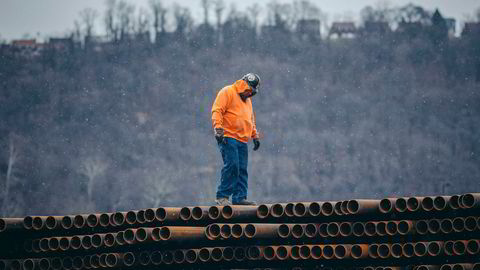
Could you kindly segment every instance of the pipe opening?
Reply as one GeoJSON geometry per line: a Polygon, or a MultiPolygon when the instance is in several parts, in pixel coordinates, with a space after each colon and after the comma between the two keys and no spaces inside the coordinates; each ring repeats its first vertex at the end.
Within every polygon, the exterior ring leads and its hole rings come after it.
{"type": "Polygon", "coordinates": [[[325,216],[329,216],[333,214],[333,206],[331,202],[324,202],[321,206],[321,213],[325,216]]]}
{"type": "Polygon", "coordinates": [[[437,256],[439,255],[441,251],[441,247],[439,243],[437,242],[430,242],[428,245],[427,249],[428,253],[432,256],[437,256]]]}
{"type": "Polygon", "coordinates": [[[276,256],[281,260],[283,260],[288,258],[288,251],[286,247],[282,246],[281,246],[277,248],[276,252],[276,256]]]}
{"type": "Polygon", "coordinates": [[[465,254],[466,248],[465,242],[461,241],[455,241],[453,246],[453,250],[455,254],[461,255],[465,254]]]}
{"type": "Polygon", "coordinates": [[[227,205],[223,207],[221,211],[222,213],[223,218],[228,219],[232,218],[234,212],[232,207],[228,205],[227,205]]]}
{"type": "Polygon", "coordinates": [[[195,263],[197,259],[197,254],[194,250],[190,249],[188,250],[187,250],[185,254],[185,258],[188,263],[195,263]]]}
{"type": "Polygon", "coordinates": [[[346,214],[350,214],[350,213],[348,209],[348,205],[349,201],[345,200],[346,201],[342,201],[340,205],[340,210],[341,214],[348,215],[346,214]]]}
{"type": "Polygon", "coordinates": [[[231,233],[233,237],[238,238],[242,237],[243,235],[243,230],[242,226],[238,224],[234,224],[231,229],[231,233]]]}
{"type": "Polygon", "coordinates": [[[159,221],[164,221],[166,219],[167,215],[167,213],[165,209],[163,208],[157,208],[155,211],[155,218],[159,221]]]}
{"type": "Polygon", "coordinates": [[[379,244],[378,250],[378,254],[380,258],[388,258],[390,255],[390,249],[389,245],[385,244],[381,244],[380,246],[379,244]]]}
{"type": "Polygon", "coordinates": [[[73,224],[73,221],[71,217],[69,216],[64,216],[61,221],[61,225],[63,229],[68,229],[72,228],[73,224]]]}
{"type": "Polygon", "coordinates": [[[108,214],[104,213],[100,215],[99,220],[99,224],[103,227],[105,227],[109,225],[109,222],[110,218],[108,214]]]}
{"type": "Polygon", "coordinates": [[[220,235],[224,238],[230,238],[232,234],[230,225],[226,224],[225,224],[221,226],[220,231],[220,235]]]}
{"type": "Polygon", "coordinates": [[[368,253],[371,258],[377,258],[378,256],[378,246],[377,244],[373,244],[371,245],[370,245],[368,249],[368,253]]]}
{"type": "Polygon", "coordinates": [[[445,209],[447,206],[447,200],[442,196],[436,196],[433,201],[433,205],[434,207],[437,211],[441,211],[445,209]]]}
{"type": "Polygon", "coordinates": [[[340,225],[340,234],[343,236],[350,236],[352,233],[352,227],[351,223],[347,222],[342,222],[340,225]]]}
{"type": "Polygon", "coordinates": [[[346,248],[342,245],[337,245],[334,250],[335,256],[336,257],[340,259],[346,258],[345,257],[347,253],[347,252],[346,248]]]}
{"type": "Polygon", "coordinates": [[[62,237],[59,242],[59,246],[62,251],[65,251],[69,249],[70,247],[70,242],[68,238],[64,237],[62,237]]]}
{"type": "Polygon", "coordinates": [[[146,222],[145,217],[145,210],[139,210],[136,214],[136,218],[139,223],[144,223],[146,222]]]}
{"type": "Polygon", "coordinates": [[[323,251],[323,255],[325,259],[329,259],[333,258],[334,254],[334,250],[332,246],[330,245],[326,245],[325,247],[324,245],[323,251]]]}
{"type": "Polygon", "coordinates": [[[306,215],[307,211],[305,204],[300,202],[301,203],[296,203],[293,209],[293,211],[294,215],[298,217],[302,217],[306,215]]]}
{"type": "Polygon", "coordinates": [[[211,252],[211,256],[212,260],[216,261],[220,261],[222,258],[222,250],[220,248],[216,247],[214,248],[213,248],[211,252]]]}
{"type": "Polygon", "coordinates": [[[150,254],[149,252],[145,251],[144,251],[139,254],[139,261],[140,265],[146,266],[147,265],[151,262],[156,265],[157,265],[161,264],[162,258],[161,254],[159,251],[155,251],[150,254]]]}
{"type": "Polygon", "coordinates": [[[265,259],[270,260],[274,259],[275,257],[275,251],[273,247],[269,246],[268,246],[264,248],[264,255],[265,259]]]}
{"type": "Polygon", "coordinates": [[[478,240],[469,240],[467,243],[467,252],[472,255],[477,254],[479,252],[480,248],[478,240]]]}
{"type": "Polygon", "coordinates": [[[79,249],[81,246],[81,241],[80,237],[76,236],[73,236],[71,239],[70,245],[72,249],[79,249]]]}
{"type": "Polygon", "coordinates": [[[292,203],[287,203],[284,209],[284,212],[286,216],[290,217],[294,216],[293,207],[294,209],[294,204],[292,203]]]}
{"type": "Polygon", "coordinates": [[[284,213],[284,207],[280,204],[274,204],[271,208],[271,213],[273,217],[281,217],[284,213]]]}
{"type": "Polygon", "coordinates": [[[174,261],[179,264],[184,262],[185,260],[185,253],[181,250],[175,250],[174,253],[174,261]]]}
{"type": "Polygon", "coordinates": [[[312,238],[316,236],[317,232],[317,226],[314,224],[310,223],[305,226],[305,235],[310,238],[312,238]]]}
{"type": "Polygon", "coordinates": [[[320,259],[322,256],[322,250],[320,246],[316,245],[311,248],[311,254],[312,258],[316,259],[320,259]]]}
{"type": "Polygon", "coordinates": [[[33,223],[32,225],[33,229],[38,230],[42,229],[42,228],[44,224],[44,222],[42,218],[38,217],[34,217],[33,219],[33,223]]]}
{"type": "Polygon", "coordinates": [[[105,233],[104,239],[104,243],[107,247],[111,247],[113,246],[115,242],[115,238],[113,234],[111,233],[107,233],[106,235],[105,233]]]}
{"type": "Polygon", "coordinates": [[[60,258],[56,257],[51,260],[51,265],[52,269],[58,270],[62,268],[62,262],[60,258]]]}
{"type": "Polygon", "coordinates": [[[380,212],[385,213],[390,213],[393,209],[393,205],[391,200],[386,198],[381,200],[379,206],[380,212]]]}
{"type": "Polygon", "coordinates": [[[419,256],[420,257],[425,256],[427,253],[427,249],[425,243],[419,242],[414,244],[414,251],[415,255],[419,256]]]}
{"type": "Polygon", "coordinates": [[[161,240],[160,233],[160,228],[154,228],[152,231],[152,239],[155,241],[159,241],[161,240]]]}
{"type": "Polygon", "coordinates": [[[376,233],[381,236],[386,235],[386,223],[384,222],[378,222],[376,225],[376,233]]]}
{"type": "Polygon", "coordinates": [[[135,234],[133,229],[128,229],[124,231],[124,233],[123,238],[124,238],[126,242],[133,242],[135,239],[135,234]]]}
{"type": "Polygon", "coordinates": [[[454,242],[452,241],[448,241],[444,243],[444,249],[446,254],[449,255],[453,255],[453,250],[454,242]]]}
{"type": "Polygon", "coordinates": [[[94,268],[96,268],[100,267],[100,257],[97,255],[92,255],[90,258],[90,265],[94,268]]]}
{"type": "Polygon", "coordinates": [[[352,231],[355,236],[359,237],[364,235],[365,231],[365,227],[363,223],[359,222],[355,222],[352,227],[352,231]]]}
{"type": "Polygon", "coordinates": [[[260,218],[266,218],[268,216],[269,212],[269,207],[267,205],[263,204],[261,205],[259,205],[257,209],[257,217],[260,218]]]}
{"type": "Polygon", "coordinates": [[[211,206],[208,211],[208,214],[209,218],[215,220],[219,218],[221,214],[221,213],[218,207],[216,206],[211,206]]]}
{"type": "Polygon", "coordinates": [[[332,237],[336,237],[338,235],[339,231],[339,227],[338,223],[334,222],[332,222],[328,224],[327,229],[328,235],[332,237]]]}
{"type": "Polygon", "coordinates": [[[92,236],[91,239],[92,246],[96,247],[100,247],[101,246],[103,241],[102,242],[102,237],[100,235],[96,234],[92,236]]]}
{"type": "Polygon", "coordinates": [[[321,213],[321,207],[319,203],[317,202],[312,202],[309,206],[308,211],[310,215],[316,217],[314,216],[319,216],[321,213]]]}
{"type": "Polygon", "coordinates": [[[23,221],[23,225],[25,229],[32,229],[33,225],[33,217],[29,216],[26,216],[23,221]]]}
{"type": "Polygon", "coordinates": [[[434,209],[434,199],[433,201],[432,197],[424,197],[421,203],[422,209],[426,211],[430,211],[434,209]]]}
{"type": "Polygon", "coordinates": [[[201,208],[197,206],[192,209],[192,216],[194,220],[201,220],[203,217],[203,212],[202,208],[201,208]]]}
{"type": "Polygon", "coordinates": [[[390,221],[388,221],[386,227],[386,232],[390,235],[392,235],[397,234],[398,230],[398,226],[396,222],[390,221]]]}
{"type": "Polygon", "coordinates": [[[26,270],[33,270],[35,266],[35,264],[33,260],[31,259],[25,259],[23,262],[23,269],[26,270]]]}
{"type": "Polygon", "coordinates": [[[399,212],[405,212],[407,209],[407,202],[405,198],[398,198],[395,203],[395,209],[399,212]]]}
{"type": "MultiPolygon", "coordinates": [[[[463,266],[465,265],[459,264],[454,264],[452,268],[452,270],[464,270],[467,269],[463,266]]],[[[471,267],[467,268],[470,269],[470,268],[471,267]]]]}
{"type": "Polygon", "coordinates": [[[223,256],[223,259],[227,261],[230,261],[234,259],[234,251],[232,247],[224,247],[222,252],[223,256]]]}
{"type": "Polygon", "coordinates": [[[144,228],[139,228],[135,233],[135,238],[138,242],[142,242],[146,241],[148,237],[147,230],[144,228]]]}
{"type": "Polygon", "coordinates": [[[186,207],[183,207],[180,211],[180,217],[182,220],[187,221],[191,218],[192,214],[190,208],[186,207]]]}
{"type": "Polygon", "coordinates": [[[253,238],[254,237],[256,233],[256,229],[254,225],[250,224],[249,224],[245,226],[245,231],[244,229],[245,236],[249,238],[253,238]]]}
{"type": "Polygon", "coordinates": [[[88,215],[86,220],[87,226],[91,227],[92,228],[98,225],[98,221],[99,223],[97,216],[95,214],[91,214],[89,215],[88,215]]]}
{"type": "Polygon", "coordinates": [[[448,264],[444,264],[446,265],[442,265],[440,268],[440,270],[452,270],[452,266],[448,264]]]}
{"type": "Polygon", "coordinates": [[[209,235],[213,238],[216,238],[220,236],[220,226],[217,224],[212,224],[208,227],[208,231],[209,235]]]}
{"type": "Polygon", "coordinates": [[[78,256],[77,256],[73,258],[73,269],[79,270],[83,268],[84,267],[84,263],[82,257],[78,256]]]}
{"type": "Polygon", "coordinates": [[[451,196],[448,205],[449,203],[449,205],[452,209],[456,209],[460,208],[460,197],[458,195],[455,195],[451,196]]]}
{"type": "Polygon", "coordinates": [[[310,258],[311,254],[311,251],[309,247],[305,245],[303,245],[300,247],[299,254],[302,259],[306,259],[310,258]]]}
{"type": "Polygon", "coordinates": [[[397,231],[402,235],[407,235],[410,229],[410,223],[404,220],[400,220],[397,226],[397,231]]]}
{"type": "Polygon", "coordinates": [[[413,197],[409,197],[411,198],[408,198],[406,204],[407,210],[412,211],[412,212],[416,211],[420,208],[420,204],[421,204],[418,198],[413,197]]]}
{"type": "Polygon", "coordinates": [[[58,238],[50,238],[48,242],[48,249],[49,249],[53,251],[58,250],[59,246],[59,242],[58,238]]]}
{"type": "MultiPolygon", "coordinates": [[[[40,270],[48,270],[50,267],[50,261],[46,258],[41,258],[39,261],[39,266],[40,270]]],[[[2,269],[1,266],[0,269],[2,269]]]]}
{"type": "Polygon", "coordinates": [[[428,226],[427,221],[423,220],[417,220],[415,224],[416,232],[420,234],[426,234],[428,231],[428,226]]]}
{"type": "Polygon", "coordinates": [[[49,247],[48,246],[48,242],[49,242],[48,238],[43,238],[42,240],[41,238],[39,245],[40,243],[40,247],[41,251],[48,251],[49,247]]]}
{"type": "Polygon", "coordinates": [[[353,214],[354,214],[358,213],[359,209],[359,204],[357,200],[351,200],[347,202],[347,209],[348,213],[353,214]]]}
{"type": "Polygon", "coordinates": [[[62,260],[62,264],[63,268],[69,270],[67,269],[72,269],[73,267],[73,262],[72,258],[68,257],[64,257],[62,260]]]}
{"type": "Polygon", "coordinates": [[[200,248],[199,254],[198,256],[201,261],[203,262],[207,262],[210,258],[210,251],[206,248],[202,248],[201,250],[200,248]]]}
{"type": "Polygon", "coordinates": [[[300,238],[303,237],[304,233],[305,233],[304,228],[302,225],[296,224],[292,227],[292,236],[296,238],[300,238]]]}
{"type": "Polygon", "coordinates": [[[118,263],[118,259],[116,255],[111,253],[109,254],[107,254],[106,259],[106,263],[108,267],[113,267],[118,263]]]}
{"type": "Polygon", "coordinates": [[[126,243],[124,237],[124,232],[122,231],[118,231],[116,235],[115,240],[118,245],[124,245],[126,243]]]}
{"type": "Polygon", "coordinates": [[[318,228],[319,235],[322,237],[328,237],[328,230],[327,232],[328,223],[321,223],[318,228]]]}
{"type": "Polygon", "coordinates": [[[394,243],[393,245],[392,243],[391,249],[391,253],[393,257],[398,258],[402,256],[402,246],[398,243],[394,243]]]}
{"type": "Polygon", "coordinates": [[[83,228],[85,225],[85,218],[81,215],[76,215],[74,218],[73,223],[74,227],[79,228],[83,228]]]}
{"type": "Polygon", "coordinates": [[[246,250],[242,247],[238,247],[234,248],[234,256],[235,260],[240,261],[244,260],[246,256],[245,251],[246,250]]]}
{"type": "Polygon", "coordinates": [[[132,211],[128,211],[126,215],[126,222],[129,224],[135,224],[137,221],[137,216],[136,212],[132,211]]]}
{"type": "Polygon", "coordinates": [[[430,233],[435,234],[439,232],[440,230],[440,221],[436,219],[430,219],[428,223],[428,229],[430,233]]]}
{"type": "Polygon", "coordinates": [[[152,209],[146,209],[144,215],[146,223],[147,222],[153,222],[155,219],[155,211],[152,209]]]}
{"type": "Polygon", "coordinates": [[[453,224],[453,228],[455,232],[462,232],[464,230],[465,226],[465,222],[463,218],[459,217],[455,218],[454,217],[453,224]]]}
{"type": "Polygon", "coordinates": [[[342,202],[338,201],[340,202],[336,202],[334,206],[334,213],[337,215],[343,215],[343,213],[341,209],[341,206],[342,202]]]}
{"type": "Polygon", "coordinates": [[[351,254],[354,259],[356,259],[361,258],[363,254],[363,250],[361,246],[357,244],[356,244],[352,246],[351,250],[351,254]]]}
{"type": "Polygon", "coordinates": [[[160,230],[160,239],[163,240],[169,240],[171,236],[171,232],[169,228],[167,227],[162,227],[160,230]]]}
{"type": "Polygon", "coordinates": [[[278,228],[278,234],[281,238],[285,238],[289,237],[289,236],[291,232],[290,233],[290,228],[289,226],[285,224],[281,224],[278,228]]]}
{"type": "Polygon", "coordinates": [[[453,229],[453,225],[452,220],[448,219],[443,219],[440,224],[440,228],[443,233],[451,233],[453,229]]]}
{"type": "Polygon", "coordinates": [[[461,201],[462,205],[466,208],[472,208],[474,206],[475,202],[475,196],[474,198],[473,194],[464,194],[462,197],[461,201]]]}
{"type": "Polygon", "coordinates": [[[365,225],[365,234],[368,236],[372,236],[376,234],[376,227],[375,223],[371,222],[367,222],[365,225]]]}
{"type": "Polygon", "coordinates": [[[89,235],[85,235],[84,237],[83,235],[82,242],[82,247],[85,249],[90,249],[92,246],[91,237],[89,235]]]}
{"type": "Polygon", "coordinates": [[[299,246],[293,246],[291,249],[291,258],[295,260],[296,260],[300,259],[300,253],[299,255],[300,250],[299,246]]]}
{"type": "Polygon", "coordinates": [[[172,264],[173,262],[173,253],[170,251],[164,251],[166,252],[162,252],[162,262],[166,264],[172,264]]]}
{"type": "MultiPolygon", "coordinates": [[[[57,225],[57,220],[52,216],[48,216],[46,219],[45,224],[48,230],[49,229],[54,229],[57,225]]],[[[0,224],[0,231],[2,231],[1,226],[1,221],[0,224]]]]}
{"type": "Polygon", "coordinates": [[[475,230],[477,225],[477,221],[475,217],[469,216],[470,217],[466,217],[464,221],[465,223],[465,228],[466,230],[471,232],[475,230]]]}

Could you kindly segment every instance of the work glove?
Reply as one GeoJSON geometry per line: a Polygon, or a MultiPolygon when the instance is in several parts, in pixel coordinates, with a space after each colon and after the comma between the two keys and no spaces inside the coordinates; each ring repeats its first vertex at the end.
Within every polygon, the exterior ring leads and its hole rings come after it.
{"type": "Polygon", "coordinates": [[[256,151],[259,149],[260,145],[260,143],[258,139],[253,139],[254,146],[253,150],[256,151]]]}
{"type": "Polygon", "coordinates": [[[226,143],[224,137],[224,130],[221,128],[215,128],[214,131],[215,138],[220,145],[220,143],[224,144],[226,143]]]}

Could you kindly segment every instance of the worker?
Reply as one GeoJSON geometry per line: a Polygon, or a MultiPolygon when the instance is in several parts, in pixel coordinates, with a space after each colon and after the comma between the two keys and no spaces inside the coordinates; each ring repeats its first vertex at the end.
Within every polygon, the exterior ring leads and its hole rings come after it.
{"type": "Polygon", "coordinates": [[[248,159],[248,151],[247,144],[250,139],[253,139],[254,151],[258,150],[260,146],[259,138],[256,127],[251,98],[259,92],[260,80],[258,74],[248,73],[231,85],[226,86],[218,92],[212,107],[212,118],[214,133],[223,161],[224,165],[221,171],[221,178],[217,190],[215,203],[218,205],[254,205],[257,203],[247,200],[248,182],[248,175],[247,171],[248,159]],[[228,201],[230,196],[232,196],[232,202],[228,201]]]}

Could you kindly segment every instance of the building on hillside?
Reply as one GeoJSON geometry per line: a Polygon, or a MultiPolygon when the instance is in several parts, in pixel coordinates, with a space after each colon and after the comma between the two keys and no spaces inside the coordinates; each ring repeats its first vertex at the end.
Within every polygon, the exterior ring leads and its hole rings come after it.
{"type": "Polygon", "coordinates": [[[22,40],[13,40],[11,43],[11,47],[13,54],[23,57],[28,58],[32,58],[40,56],[45,46],[43,43],[37,43],[35,39],[24,39],[22,40]]]}
{"type": "Polygon", "coordinates": [[[86,36],[84,40],[84,48],[87,50],[92,51],[99,52],[103,51],[105,46],[110,42],[107,36],[86,36]]]}
{"type": "Polygon", "coordinates": [[[304,41],[308,41],[315,42],[320,40],[320,20],[316,19],[302,19],[297,22],[297,24],[296,31],[298,35],[300,40],[304,41]]]}
{"type": "Polygon", "coordinates": [[[55,50],[53,51],[62,52],[69,52],[73,51],[74,47],[74,43],[75,44],[72,37],[68,37],[70,38],[50,38],[48,44],[48,48],[55,50]]]}
{"type": "Polygon", "coordinates": [[[357,34],[357,30],[354,23],[352,22],[334,22],[331,27],[329,33],[329,37],[334,36],[339,37],[337,38],[348,37],[353,37],[357,34]]]}
{"type": "Polygon", "coordinates": [[[480,22],[466,22],[463,29],[461,34],[463,38],[464,37],[475,37],[480,38],[480,22]]]}
{"type": "Polygon", "coordinates": [[[384,35],[391,32],[391,29],[388,23],[389,22],[371,21],[366,21],[363,28],[361,32],[362,34],[371,35],[384,35]]]}

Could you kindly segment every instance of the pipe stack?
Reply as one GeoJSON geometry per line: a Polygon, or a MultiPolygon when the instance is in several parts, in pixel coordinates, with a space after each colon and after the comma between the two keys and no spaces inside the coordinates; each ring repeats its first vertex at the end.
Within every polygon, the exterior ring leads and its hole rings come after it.
{"type": "Polygon", "coordinates": [[[157,268],[180,269],[260,269],[321,269],[410,270],[480,270],[480,192],[460,195],[398,198],[387,198],[380,200],[362,200],[356,199],[340,201],[306,202],[264,204],[257,206],[220,206],[170,207],[152,208],[135,211],[57,216],[27,216],[23,218],[0,218],[0,270],[19,269],[38,270],[118,269],[146,269],[157,268]]]}

